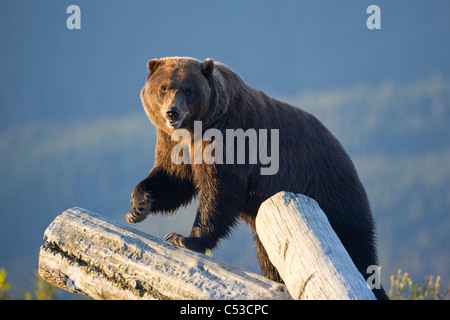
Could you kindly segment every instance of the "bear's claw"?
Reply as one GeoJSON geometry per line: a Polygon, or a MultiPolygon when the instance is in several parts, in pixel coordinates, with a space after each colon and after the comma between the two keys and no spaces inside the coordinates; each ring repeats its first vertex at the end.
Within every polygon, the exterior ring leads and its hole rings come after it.
{"type": "Polygon", "coordinates": [[[186,238],[183,236],[179,234],[175,233],[171,233],[164,236],[164,240],[169,241],[181,247],[182,247],[186,248],[185,241],[186,238]]]}
{"type": "Polygon", "coordinates": [[[171,242],[174,244],[179,246],[185,248],[198,252],[203,253],[205,253],[206,249],[201,239],[196,237],[185,237],[179,234],[175,233],[170,233],[170,234],[165,235],[164,240],[171,242]]]}
{"type": "Polygon", "coordinates": [[[138,207],[140,208],[135,208],[131,210],[126,214],[126,218],[127,222],[131,223],[135,223],[143,221],[146,218],[150,211],[150,208],[138,207]]]}

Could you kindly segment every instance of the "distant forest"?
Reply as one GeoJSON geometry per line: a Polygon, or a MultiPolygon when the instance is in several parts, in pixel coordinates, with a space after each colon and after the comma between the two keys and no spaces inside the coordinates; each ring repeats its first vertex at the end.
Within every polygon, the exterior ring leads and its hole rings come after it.
{"type": "MultiPolygon", "coordinates": [[[[433,77],[420,82],[406,84],[386,83],[375,86],[357,85],[345,88],[302,94],[296,97],[279,97],[315,115],[338,137],[353,159],[368,193],[377,225],[379,250],[383,281],[388,288],[390,274],[396,274],[399,268],[410,273],[413,279],[420,282],[426,274],[441,275],[444,288],[450,285],[450,251],[448,247],[450,240],[450,133],[448,121],[450,117],[450,83],[440,77],[433,77]]],[[[68,208],[78,206],[124,221],[133,187],[152,168],[155,145],[155,130],[146,117],[144,111],[136,111],[128,115],[82,121],[28,122],[0,128],[0,151],[2,158],[0,169],[0,266],[7,270],[10,282],[24,288],[37,266],[37,258],[44,230],[57,214],[68,208]]],[[[241,227],[213,253],[215,258],[258,272],[256,257],[247,228],[241,227]]],[[[167,232],[187,233],[192,225],[194,205],[181,214],[171,218],[150,217],[137,228],[161,238],[167,232]]]]}

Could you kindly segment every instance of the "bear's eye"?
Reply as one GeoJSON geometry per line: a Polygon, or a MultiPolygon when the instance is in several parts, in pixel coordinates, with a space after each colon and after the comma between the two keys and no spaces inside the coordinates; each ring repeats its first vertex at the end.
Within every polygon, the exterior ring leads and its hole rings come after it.
{"type": "Polygon", "coordinates": [[[183,89],[185,95],[188,96],[192,94],[192,89],[189,87],[185,87],[184,90],[183,89]]]}
{"type": "Polygon", "coordinates": [[[162,85],[160,88],[160,92],[162,93],[166,93],[168,90],[168,86],[166,85],[162,85]]]}

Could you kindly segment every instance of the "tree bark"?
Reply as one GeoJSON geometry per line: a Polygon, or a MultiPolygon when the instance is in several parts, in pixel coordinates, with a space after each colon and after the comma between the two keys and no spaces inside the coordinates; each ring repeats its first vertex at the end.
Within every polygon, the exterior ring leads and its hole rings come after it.
{"type": "Polygon", "coordinates": [[[329,223],[326,216],[319,206],[316,201],[303,195],[286,192],[280,192],[267,200],[261,205],[256,220],[256,228],[258,236],[264,247],[272,263],[277,269],[291,295],[295,299],[333,300],[350,299],[374,300],[375,297],[329,223]]]}
{"type": "Polygon", "coordinates": [[[228,264],[216,261],[208,256],[185,249],[143,233],[81,208],[73,208],[64,212],[55,219],[46,230],[44,236],[45,243],[41,248],[39,258],[39,273],[47,281],[66,290],[87,295],[95,299],[290,299],[289,294],[284,286],[258,275],[228,264]]]}

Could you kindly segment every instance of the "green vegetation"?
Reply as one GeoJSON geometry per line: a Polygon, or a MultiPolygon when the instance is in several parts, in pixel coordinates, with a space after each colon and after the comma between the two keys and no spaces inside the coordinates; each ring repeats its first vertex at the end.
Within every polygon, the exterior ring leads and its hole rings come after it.
{"type": "Polygon", "coordinates": [[[58,293],[58,292],[62,290],[58,288],[49,283],[42,279],[36,270],[33,279],[32,277],[33,288],[31,292],[25,290],[24,296],[26,300],[53,300],[58,293]]]}
{"type": "Polygon", "coordinates": [[[391,286],[388,294],[391,300],[441,300],[450,298],[450,287],[445,292],[441,293],[441,283],[440,276],[434,276],[430,275],[426,276],[421,285],[417,284],[415,285],[407,272],[403,272],[399,269],[396,276],[392,275],[390,278],[391,282],[391,286]]]}
{"type": "Polygon", "coordinates": [[[18,297],[15,296],[10,293],[12,289],[12,285],[6,281],[7,275],[6,271],[2,268],[0,271],[0,300],[16,299],[27,300],[53,300],[62,290],[58,288],[43,280],[39,275],[37,270],[31,280],[33,285],[32,291],[23,291],[23,295],[18,297]]]}
{"type": "Polygon", "coordinates": [[[10,284],[6,282],[6,272],[2,267],[0,270],[0,300],[5,300],[9,297],[8,296],[7,292],[11,289],[11,285],[10,284]]]}

